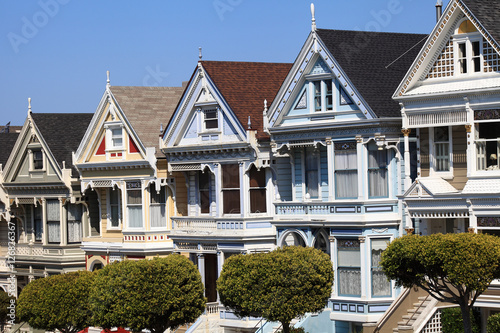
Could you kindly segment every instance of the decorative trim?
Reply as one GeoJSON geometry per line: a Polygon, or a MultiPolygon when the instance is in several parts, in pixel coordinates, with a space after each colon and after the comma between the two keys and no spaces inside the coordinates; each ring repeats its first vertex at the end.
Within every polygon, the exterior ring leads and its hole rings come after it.
{"type": "Polygon", "coordinates": [[[401,132],[402,132],[404,136],[409,136],[411,132],[411,129],[402,129],[401,132]]]}
{"type": "Polygon", "coordinates": [[[500,119],[500,110],[498,109],[491,109],[487,110],[475,110],[474,113],[474,120],[487,120],[500,119]]]}
{"type": "Polygon", "coordinates": [[[477,226],[480,227],[500,227],[500,217],[495,216],[491,216],[479,217],[478,215],[477,220],[477,226]]]}
{"type": "Polygon", "coordinates": [[[334,149],[337,150],[356,150],[357,146],[357,143],[355,142],[338,142],[334,143],[334,149]]]}

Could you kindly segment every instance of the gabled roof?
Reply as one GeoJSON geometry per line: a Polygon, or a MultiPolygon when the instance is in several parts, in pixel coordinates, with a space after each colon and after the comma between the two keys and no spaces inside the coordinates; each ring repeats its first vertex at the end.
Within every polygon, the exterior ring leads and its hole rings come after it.
{"type": "Polygon", "coordinates": [[[66,168],[72,167],[72,176],[76,178],[78,174],[72,163],[72,152],[76,151],[94,114],[90,113],[32,113],[31,115],[35,125],[43,136],[43,139],[47,144],[52,154],[56,160],[60,168],[64,167],[62,161],[65,161],[66,168]]]}
{"type": "Polygon", "coordinates": [[[144,87],[122,86],[111,86],[110,89],[120,108],[124,113],[143,144],[147,147],[158,147],[160,131],[160,124],[166,127],[175,109],[184,90],[184,87],[144,87]]]}
{"type": "Polygon", "coordinates": [[[15,144],[19,134],[18,132],[9,132],[7,133],[0,133],[0,164],[5,165],[15,144]]]}
{"type": "Polygon", "coordinates": [[[391,97],[405,75],[421,48],[428,35],[420,34],[373,32],[318,29],[317,33],[330,52],[367,103],[378,117],[400,117],[400,107],[391,97]]]}
{"type": "Polygon", "coordinates": [[[496,0],[461,0],[464,4],[473,14],[496,41],[500,43],[500,23],[498,20],[498,13],[500,13],[500,1],[496,0]]]}
{"type": "Polygon", "coordinates": [[[200,61],[203,67],[238,119],[246,130],[249,115],[252,129],[257,130],[256,138],[263,139],[269,136],[263,132],[263,120],[264,100],[266,100],[270,106],[292,66],[290,63],[270,63],[248,62],[208,61],[200,61]]]}

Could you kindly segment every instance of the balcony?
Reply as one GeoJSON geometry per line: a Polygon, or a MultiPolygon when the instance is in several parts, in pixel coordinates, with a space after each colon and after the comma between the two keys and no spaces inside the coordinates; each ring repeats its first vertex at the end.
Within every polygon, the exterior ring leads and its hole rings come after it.
{"type": "Polygon", "coordinates": [[[179,230],[188,231],[230,231],[245,230],[245,224],[242,219],[221,219],[209,218],[187,217],[172,217],[173,225],[173,231],[179,230]]]}
{"type": "Polygon", "coordinates": [[[52,245],[44,245],[37,243],[33,243],[31,244],[16,244],[15,250],[16,256],[16,262],[26,260],[45,260],[58,259],[56,260],[64,259],[64,261],[80,260],[84,259],[84,252],[80,248],[80,244],[73,244],[64,246],[52,245]]]}

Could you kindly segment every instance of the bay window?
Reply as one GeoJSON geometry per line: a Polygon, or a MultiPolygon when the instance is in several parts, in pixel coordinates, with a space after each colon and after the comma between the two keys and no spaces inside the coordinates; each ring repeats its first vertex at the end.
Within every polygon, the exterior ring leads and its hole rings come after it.
{"type": "Polygon", "coordinates": [[[199,198],[200,209],[200,213],[205,214],[210,213],[210,183],[211,175],[210,171],[206,170],[198,173],[199,198]]]}
{"type": "Polygon", "coordinates": [[[68,243],[74,243],[81,242],[83,233],[82,230],[82,205],[72,204],[68,204],[67,209],[67,223],[68,227],[67,231],[68,243]]]}
{"type": "Polygon", "coordinates": [[[388,181],[387,158],[387,150],[378,150],[375,144],[368,147],[368,175],[369,185],[368,183],[369,198],[379,198],[388,197],[388,181]]]}
{"type": "Polygon", "coordinates": [[[357,239],[338,239],[337,251],[338,265],[338,291],[339,295],[348,296],[361,296],[361,266],[360,245],[360,241],[357,239]]]}
{"type": "Polygon", "coordinates": [[[484,170],[485,171],[499,170],[500,167],[498,157],[500,154],[500,134],[498,130],[500,123],[498,122],[482,122],[475,125],[476,131],[476,137],[475,141],[476,145],[477,167],[478,171],[484,170]]]}
{"type": "Polygon", "coordinates": [[[387,245],[390,240],[386,238],[371,239],[371,262],[372,296],[391,296],[391,284],[384,273],[380,264],[383,251],[387,248],[387,245]]]}
{"type": "Polygon", "coordinates": [[[310,198],[315,199],[319,198],[319,166],[318,155],[317,151],[313,148],[307,148],[305,152],[306,152],[305,157],[305,181],[306,193],[308,193],[310,198]]]}
{"type": "Polygon", "coordinates": [[[156,189],[155,184],[150,184],[150,210],[151,228],[167,227],[166,220],[166,194],[165,187],[161,187],[159,193],[156,189]]]}
{"type": "Polygon", "coordinates": [[[42,241],[43,231],[43,211],[42,207],[39,203],[38,205],[34,207],[34,227],[35,241],[42,241]]]}
{"type": "Polygon", "coordinates": [[[264,169],[258,170],[254,165],[249,169],[250,193],[250,213],[263,213],[267,212],[266,187],[266,177],[264,169]]]}
{"type": "Polygon", "coordinates": [[[223,205],[223,214],[240,214],[241,210],[240,205],[240,192],[239,169],[239,164],[222,164],[222,183],[223,205]]]}
{"type": "Polygon", "coordinates": [[[120,224],[120,190],[118,189],[108,189],[108,201],[109,199],[108,209],[109,213],[108,214],[109,226],[112,228],[118,228],[120,224]]]}
{"type": "Polygon", "coordinates": [[[126,183],[127,193],[127,210],[128,226],[132,228],[142,228],[143,226],[142,198],[142,190],[140,181],[126,183]]]}
{"type": "Polygon", "coordinates": [[[357,198],[358,196],[357,152],[356,146],[356,142],[347,142],[343,143],[335,143],[335,154],[334,158],[335,170],[335,177],[336,197],[337,199],[348,198],[357,198]]]}
{"type": "Polygon", "coordinates": [[[60,232],[60,203],[58,199],[51,199],[47,200],[46,199],[47,215],[48,240],[49,243],[58,243],[61,241],[60,232]]]}

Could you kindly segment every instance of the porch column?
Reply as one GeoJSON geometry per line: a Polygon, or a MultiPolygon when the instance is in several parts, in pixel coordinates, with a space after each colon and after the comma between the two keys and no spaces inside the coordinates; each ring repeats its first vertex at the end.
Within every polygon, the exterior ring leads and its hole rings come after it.
{"type": "Polygon", "coordinates": [[[67,245],[67,205],[64,205],[63,199],[59,197],[60,213],[60,245],[62,246],[67,245]]]}
{"type": "Polygon", "coordinates": [[[47,212],[46,199],[44,198],[42,198],[42,229],[43,227],[42,234],[42,243],[43,245],[47,245],[48,243],[48,235],[47,216],[47,212]]]}
{"type": "MultiPolygon", "coordinates": [[[[363,165],[363,157],[366,153],[365,148],[363,144],[363,140],[361,136],[356,136],[357,148],[356,146],[357,156],[357,166],[358,170],[365,170],[364,166],[363,165]]],[[[362,199],[365,198],[365,192],[364,188],[365,184],[364,179],[364,172],[359,172],[357,173],[358,181],[358,199],[362,199]]]]}
{"type": "MultiPolygon", "coordinates": [[[[218,269],[217,274],[217,278],[219,278],[221,273],[224,262],[224,253],[220,250],[218,250],[217,253],[217,263],[218,269]]],[[[219,293],[217,289],[217,302],[220,302],[219,293]]]]}
{"type": "Polygon", "coordinates": [[[215,187],[215,199],[216,217],[220,217],[222,214],[221,208],[223,199],[222,200],[221,185],[222,180],[221,173],[221,167],[219,163],[215,163],[214,166],[215,187]]]}
{"type": "Polygon", "coordinates": [[[360,242],[360,262],[361,268],[360,266],[361,288],[361,299],[366,299],[367,297],[367,290],[370,290],[367,285],[369,283],[370,279],[367,278],[368,276],[367,272],[369,268],[369,264],[367,263],[366,256],[366,241],[365,243],[366,238],[365,236],[361,236],[358,238],[360,242]]]}
{"type": "MultiPolygon", "coordinates": [[[[335,257],[337,252],[336,249],[335,244],[335,240],[336,240],[334,236],[329,236],[330,248],[330,255],[333,268],[334,272],[338,272],[337,271],[335,263],[335,257]]],[[[336,286],[335,282],[337,281],[337,277],[334,277],[334,280],[332,286],[331,295],[332,299],[336,294],[336,286]]]]}
{"type": "Polygon", "coordinates": [[[328,199],[329,201],[333,201],[335,197],[334,194],[334,172],[335,168],[334,161],[334,146],[330,137],[326,139],[327,149],[327,155],[328,177],[328,199]]]}
{"type": "MultiPolygon", "coordinates": [[[[200,273],[203,284],[205,285],[205,260],[204,255],[203,253],[199,253],[197,254],[198,262],[198,269],[200,273]]],[[[206,295],[206,289],[205,291],[205,297],[206,295]]]]}
{"type": "Polygon", "coordinates": [[[245,172],[244,164],[243,162],[239,162],[239,174],[240,194],[240,216],[244,218],[246,210],[247,209],[245,199],[246,188],[248,188],[244,185],[249,182],[246,182],[246,178],[247,176],[245,172]]]}
{"type": "Polygon", "coordinates": [[[467,177],[470,177],[472,171],[477,169],[476,160],[475,146],[473,142],[473,136],[476,135],[472,133],[473,127],[472,125],[465,125],[466,132],[467,138],[466,154],[467,162],[467,177]]]}
{"type": "Polygon", "coordinates": [[[404,172],[405,176],[404,185],[404,191],[408,190],[411,184],[411,176],[410,178],[411,172],[411,164],[409,146],[409,136],[411,132],[411,129],[403,129],[402,132],[404,136],[404,172]]]}

